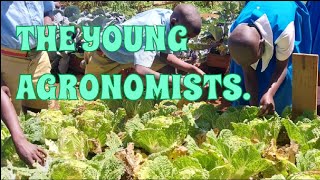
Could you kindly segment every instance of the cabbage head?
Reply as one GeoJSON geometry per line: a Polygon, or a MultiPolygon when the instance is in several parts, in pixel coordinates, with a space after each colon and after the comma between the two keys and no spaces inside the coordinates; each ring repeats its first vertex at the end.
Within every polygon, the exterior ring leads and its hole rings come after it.
{"type": "Polygon", "coordinates": [[[64,179],[99,179],[99,171],[87,163],[83,161],[77,160],[56,160],[58,161],[52,163],[49,173],[49,177],[54,180],[57,179],[57,180],[64,179]]]}
{"type": "Polygon", "coordinates": [[[42,110],[40,114],[39,113],[40,125],[42,127],[42,131],[45,139],[57,140],[59,135],[60,134],[63,127],[72,126],[76,125],[75,124],[74,118],[70,116],[63,115],[63,113],[59,110],[53,110],[49,109],[51,110],[42,110]]]}
{"type": "Polygon", "coordinates": [[[88,140],[87,135],[83,133],[84,132],[77,130],[74,126],[70,126],[61,130],[64,133],[60,133],[57,143],[58,144],[59,156],[66,158],[77,159],[85,159],[88,154],[88,140]]]}
{"type": "Polygon", "coordinates": [[[142,122],[140,118],[136,117],[131,120],[126,124],[126,128],[127,132],[133,141],[137,146],[142,148],[150,153],[156,153],[172,147],[176,145],[180,145],[183,141],[187,135],[189,126],[187,122],[182,118],[178,116],[158,116],[153,118],[146,122],[142,122]]]}
{"type": "Polygon", "coordinates": [[[112,129],[112,123],[114,115],[111,111],[107,113],[102,112],[94,110],[87,110],[82,113],[82,114],[77,116],[76,119],[77,123],[77,127],[85,133],[88,137],[89,138],[98,138],[100,133],[101,134],[108,134],[112,129]]]}

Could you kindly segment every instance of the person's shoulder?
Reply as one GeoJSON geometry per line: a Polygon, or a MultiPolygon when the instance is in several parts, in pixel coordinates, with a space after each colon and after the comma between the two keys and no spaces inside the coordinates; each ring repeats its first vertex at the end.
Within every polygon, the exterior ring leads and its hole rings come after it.
{"type": "Polygon", "coordinates": [[[164,8],[154,8],[147,10],[148,11],[172,11],[172,10],[164,8]]]}
{"type": "Polygon", "coordinates": [[[246,1],[244,8],[256,8],[258,6],[263,8],[264,9],[281,8],[293,8],[297,6],[297,4],[299,4],[303,2],[295,1],[246,1]]]}
{"type": "Polygon", "coordinates": [[[166,17],[171,15],[172,14],[172,10],[159,8],[153,8],[155,9],[151,9],[140,13],[133,17],[131,18],[133,19],[137,19],[144,18],[149,20],[147,21],[151,21],[160,20],[166,17]]]}
{"type": "Polygon", "coordinates": [[[150,13],[163,14],[172,13],[173,11],[169,9],[159,8],[155,8],[145,11],[146,12],[150,13]]]}

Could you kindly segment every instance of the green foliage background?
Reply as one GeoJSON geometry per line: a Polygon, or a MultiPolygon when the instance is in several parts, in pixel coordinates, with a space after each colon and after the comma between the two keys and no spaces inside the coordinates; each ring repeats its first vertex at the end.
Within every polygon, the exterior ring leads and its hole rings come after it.
{"type": "MultiPolygon", "coordinates": [[[[187,3],[195,5],[198,9],[200,13],[212,13],[216,11],[220,11],[224,9],[223,5],[221,4],[224,2],[214,1],[176,1],[175,3],[158,6],[153,6],[153,1],[77,1],[61,1],[60,3],[64,5],[64,6],[75,5],[79,7],[81,11],[87,9],[91,11],[92,11],[98,8],[108,9],[109,10],[121,13],[123,13],[129,18],[138,13],[154,8],[162,8],[173,9],[177,4],[182,3],[187,3]]],[[[238,7],[243,7],[245,1],[229,1],[235,3],[236,3],[240,6],[238,7]]]]}

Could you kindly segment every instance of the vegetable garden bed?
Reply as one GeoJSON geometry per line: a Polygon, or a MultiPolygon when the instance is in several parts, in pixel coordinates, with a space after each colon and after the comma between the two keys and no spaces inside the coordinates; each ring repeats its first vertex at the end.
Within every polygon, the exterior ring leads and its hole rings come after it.
{"type": "Polygon", "coordinates": [[[290,118],[290,111],[289,107],[281,116],[276,115],[263,118],[258,118],[258,107],[229,108],[222,114],[214,105],[203,102],[196,102],[185,104],[180,101],[155,101],[147,100],[131,101],[127,100],[97,101],[79,101],[60,101],[57,109],[44,110],[38,114],[29,113],[26,117],[21,116],[20,121],[24,131],[30,141],[37,144],[46,149],[49,155],[44,168],[39,166],[35,169],[29,169],[18,157],[14,149],[8,130],[3,125],[1,131],[1,179],[84,179],[187,179],[191,178],[200,179],[262,179],[316,179],[320,178],[320,117],[300,116],[295,123],[290,118]]]}
{"type": "MultiPolygon", "coordinates": [[[[33,169],[27,167],[19,158],[14,148],[9,131],[2,123],[1,128],[1,179],[278,179],[320,179],[320,116],[314,117],[307,113],[293,121],[290,117],[291,112],[289,107],[282,114],[265,117],[258,117],[259,107],[229,107],[230,103],[220,99],[209,102],[192,102],[167,100],[163,101],[142,100],[134,101],[125,100],[93,101],[53,101],[49,110],[44,110],[38,114],[29,113],[25,116],[20,116],[20,123],[29,141],[46,149],[48,156],[45,167],[38,165],[33,169]]],[[[96,10],[93,17],[89,18],[88,14],[83,12],[80,15],[82,19],[73,15],[69,17],[75,23],[99,23],[99,17],[111,14],[102,10],[96,10]]],[[[209,61],[199,66],[207,73],[225,73],[227,62],[217,68],[206,66],[209,61]]],[[[80,80],[82,72],[78,68],[77,60],[68,71],[75,74],[79,73],[80,80]]],[[[121,15],[114,13],[115,19],[122,19],[121,15]]],[[[66,18],[62,17],[58,24],[65,22],[66,18]]],[[[167,73],[171,72],[175,69],[166,69],[167,73]]],[[[222,88],[217,94],[221,96],[222,88]]]]}

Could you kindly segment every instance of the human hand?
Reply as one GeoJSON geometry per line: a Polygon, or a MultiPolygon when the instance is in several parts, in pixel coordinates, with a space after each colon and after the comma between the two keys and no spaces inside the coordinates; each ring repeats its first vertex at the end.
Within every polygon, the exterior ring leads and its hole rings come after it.
{"type": "Polygon", "coordinates": [[[259,116],[263,116],[267,115],[274,114],[275,110],[275,105],[274,101],[273,96],[267,93],[265,94],[264,94],[260,101],[260,106],[262,106],[259,113],[259,116]]]}
{"type": "Polygon", "coordinates": [[[201,69],[194,65],[195,73],[203,76],[203,75],[207,74],[201,70],[201,69]]]}
{"type": "Polygon", "coordinates": [[[45,157],[47,157],[47,155],[45,151],[37,146],[31,143],[24,138],[22,138],[18,140],[14,140],[16,151],[20,158],[27,164],[32,167],[34,163],[38,163],[37,162],[41,165],[44,166],[45,162],[45,157]]]}

